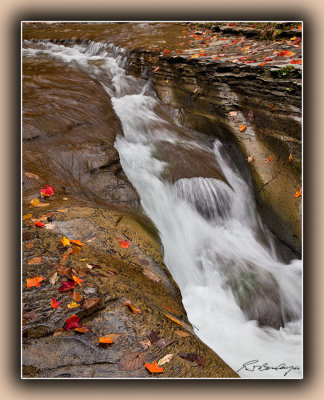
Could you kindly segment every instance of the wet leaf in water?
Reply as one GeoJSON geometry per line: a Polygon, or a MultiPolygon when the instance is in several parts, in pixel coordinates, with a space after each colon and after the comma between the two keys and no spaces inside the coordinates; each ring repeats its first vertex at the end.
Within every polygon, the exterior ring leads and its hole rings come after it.
{"type": "Polygon", "coordinates": [[[166,338],[162,338],[156,342],[156,345],[160,348],[165,348],[172,344],[172,343],[176,342],[176,339],[168,340],[166,338]]]}
{"type": "Polygon", "coordinates": [[[101,301],[101,299],[96,297],[97,298],[90,298],[83,300],[82,305],[81,303],[82,308],[87,309],[88,309],[95,306],[96,305],[101,301]]]}
{"type": "Polygon", "coordinates": [[[77,292],[74,291],[71,295],[70,297],[74,300],[78,302],[80,302],[82,299],[82,295],[77,292]]]}
{"type": "Polygon", "coordinates": [[[292,153],[290,153],[288,158],[289,162],[291,162],[293,158],[292,153]]]}
{"type": "Polygon", "coordinates": [[[174,332],[177,336],[184,337],[182,338],[190,336],[190,334],[184,331],[178,330],[174,331],[174,332]]]}
{"type": "Polygon", "coordinates": [[[53,298],[51,303],[51,307],[56,309],[60,307],[58,306],[62,303],[58,301],[54,298],[53,298]]]}
{"type": "Polygon", "coordinates": [[[204,368],[206,364],[206,360],[203,357],[193,353],[178,353],[177,355],[182,358],[186,360],[191,362],[195,362],[200,366],[204,368]]]}
{"type": "Polygon", "coordinates": [[[85,333],[90,331],[91,330],[87,327],[85,326],[82,326],[74,328],[74,330],[81,333],[85,333]]]}
{"type": "Polygon", "coordinates": [[[128,353],[121,358],[119,364],[119,369],[125,371],[131,371],[136,370],[140,368],[144,365],[145,361],[145,357],[143,353],[128,353]]]}
{"type": "Polygon", "coordinates": [[[274,112],[275,111],[275,107],[274,104],[270,104],[269,108],[270,112],[274,112]]]}
{"type": "Polygon", "coordinates": [[[142,314],[142,312],[140,308],[133,306],[135,305],[130,304],[128,305],[131,310],[134,314],[142,314]]]}
{"type": "Polygon", "coordinates": [[[56,329],[53,334],[53,337],[60,335],[63,333],[63,328],[58,328],[60,329],[56,329]]]}
{"type": "Polygon", "coordinates": [[[180,316],[180,313],[174,309],[166,305],[162,305],[165,309],[173,314],[178,315],[176,316],[180,316]]]}
{"type": "Polygon", "coordinates": [[[165,316],[172,321],[180,325],[183,325],[183,323],[182,323],[177,319],[167,314],[165,316]]]}
{"type": "Polygon", "coordinates": [[[44,281],[46,279],[43,277],[39,277],[38,275],[33,278],[27,278],[26,282],[27,284],[27,288],[34,287],[40,287],[40,282],[44,281]]]}
{"type": "Polygon", "coordinates": [[[73,281],[67,280],[69,281],[62,281],[62,286],[58,289],[60,292],[64,292],[72,289],[75,287],[76,283],[73,281]]]}
{"type": "Polygon", "coordinates": [[[59,275],[64,276],[66,276],[72,280],[73,280],[73,275],[72,268],[71,268],[58,264],[55,265],[55,270],[57,271],[59,275]]]}
{"type": "Polygon", "coordinates": [[[174,355],[175,354],[168,354],[166,355],[157,362],[158,366],[161,366],[171,361],[174,355]]]}
{"type": "Polygon", "coordinates": [[[43,262],[43,258],[41,257],[34,257],[36,258],[29,259],[27,263],[29,264],[27,265],[38,265],[42,263],[43,262]]]}
{"type": "Polygon", "coordinates": [[[152,373],[153,376],[153,373],[162,373],[164,370],[164,368],[157,366],[159,365],[155,362],[151,363],[152,364],[147,363],[145,364],[145,368],[152,373]]]}
{"type": "Polygon", "coordinates": [[[148,336],[152,344],[153,343],[154,343],[160,340],[161,338],[161,337],[157,335],[159,335],[159,331],[152,331],[148,336]]]}
{"type": "Polygon", "coordinates": [[[38,198],[33,198],[30,202],[31,205],[35,206],[39,204],[40,202],[38,198]]]}
{"type": "Polygon", "coordinates": [[[246,126],[244,125],[239,125],[238,129],[239,129],[240,132],[244,132],[246,130],[246,126]]]}
{"type": "Polygon", "coordinates": [[[28,178],[37,179],[38,181],[39,177],[37,174],[36,174],[29,172],[25,172],[25,174],[24,172],[25,176],[30,177],[28,178]]]}
{"type": "Polygon", "coordinates": [[[275,156],[273,155],[268,156],[265,160],[267,162],[271,162],[274,157],[275,159],[275,156]]]}
{"type": "Polygon", "coordinates": [[[39,221],[35,221],[35,225],[38,227],[41,227],[41,229],[44,225],[45,224],[39,221]]]}
{"type": "Polygon", "coordinates": [[[102,337],[99,337],[99,340],[97,342],[104,344],[112,344],[113,342],[113,341],[109,335],[106,335],[102,337]]]}
{"type": "Polygon", "coordinates": [[[69,239],[64,236],[61,240],[61,241],[63,245],[63,246],[67,247],[65,246],[70,246],[70,243],[69,239]]]}

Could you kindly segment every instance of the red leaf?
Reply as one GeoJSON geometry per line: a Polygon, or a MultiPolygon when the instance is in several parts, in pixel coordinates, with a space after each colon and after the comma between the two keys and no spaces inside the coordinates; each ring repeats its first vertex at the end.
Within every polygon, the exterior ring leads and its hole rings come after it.
{"type": "Polygon", "coordinates": [[[70,318],[66,319],[65,323],[65,327],[67,331],[69,331],[75,328],[79,328],[82,326],[79,324],[80,318],[78,316],[74,315],[73,314],[70,318]]]}
{"type": "Polygon", "coordinates": [[[50,196],[54,195],[54,187],[53,187],[50,185],[46,185],[45,188],[41,188],[40,193],[44,196],[50,196]]]}
{"type": "Polygon", "coordinates": [[[35,225],[39,227],[43,227],[44,225],[44,223],[37,221],[36,220],[35,225]]]}
{"type": "Polygon", "coordinates": [[[298,38],[297,40],[293,42],[293,45],[296,45],[301,42],[301,38],[298,38]]]}
{"type": "Polygon", "coordinates": [[[120,241],[119,244],[120,242],[120,247],[124,248],[128,248],[129,246],[129,241],[125,240],[126,241],[120,241]]]}
{"type": "Polygon", "coordinates": [[[60,304],[62,303],[58,301],[54,298],[53,298],[51,303],[51,307],[53,308],[57,308],[55,309],[59,308],[59,304],[60,304]]]}
{"type": "Polygon", "coordinates": [[[62,286],[58,289],[60,292],[64,292],[72,289],[76,286],[76,282],[68,280],[69,281],[62,281],[62,286]]]}

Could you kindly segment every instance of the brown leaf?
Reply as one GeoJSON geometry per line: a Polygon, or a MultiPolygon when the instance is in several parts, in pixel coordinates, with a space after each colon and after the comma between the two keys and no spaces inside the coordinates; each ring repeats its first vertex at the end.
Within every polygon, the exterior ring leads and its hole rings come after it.
{"type": "Polygon", "coordinates": [[[140,308],[138,308],[131,304],[129,304],[129,307],[134,314],[142,314],[142,312],[140,308]]]}
{"type": "Polygon", "coordinates": [[[59,275],[68,277],[69,279],[73,280],[73,274],[74,274],[71,267],[69,268],[59,264],[58,263],[55,267],[55,269],[58,273],[59,275]]]}
{"type": "Polygon", "coordinates": [[[177,330],[173,332],[175,333],[175,334],[181,337],[186,337],[190,336],[190,334],[184,331],[178,330],[177,330]]]}
{"type": "Polygon", "coordinates": [[[150,340],[145,340],[140,342],[144,350],[145,350],[151,346],[152,344],[150,340]]]}
{"type": "Polygon", "coordinates": [[[87,309],[88,309],[92,307],[93,307],[99,303],[101,299],[99,298],[90,298],[83,300],[82,305],[81,303],[82,308],[87,309]]]}
{"type": "Polygon", "coordinates": [[[74,291],[71,295],[70,297],[74,300],[78,302],[81,302],[82,298],[82,295],[77,292],[74,291]]]}
{"type": "Polygon", "coordinates": [[[107,275],[116,276],[117,276],[117,273],[115,271],[111,270],[109,270],[105,271],[109,274],[107,275]]]}
{"type": "Polygon", "coordinates": [[[168,340],[166,338],[162,338],[156,342],[156,345],[160,348],[165,348],[172,344],[172,343],[176,342],[176,339],[168,340]]]}
{"type": "Polygon", "coordinates": [[[159,332],[160,331],[152,331],[148,336],[152,344],[153,343],[154,343],[160,340],[162,338],[158,336],[159,332]]]}
{"type": "Polygon", "coordinates": [[[60,329],[56,329],[54,332],[53,336],[57,336],[62,334],[63,332],[63,328],[58,328],[60,329]]]}
{"type": "Polygon", "coordinates": [[[180,316],[180,313],[174,309],[168,306],[164,305],[162,305],[166,310],[178,316],[180,316]]]}
{"type": "Polygon", "coordinates": [[[39,177],[37,174],[35,174],[30,172],[26,172],[24,173],[25,175],[26,176],[30,178],[37,179],[38,181],[39,177]]]}
{"type": "Polygon", "coordinates": [[[82,333],[89,332],[89,328],[88,328],[84,326],[81,326],[73,329],[76,331],[82,333]]]}
{"type": "Polygon", "coordinates": [[[158,282],[161,280],[160,277],[159,277],[150,271],[146,269],[145,269],[142,271],[144,275],[148,277],[149,279],[153,281],[158,282]]]}
{"type": "Polygon", "coordinates": [[[30,243],[25,244],[25,248],[28,249],[30,249],[34,247],[34,243],[32,242],[28,242],[30,243]]]}
{"type": "Polygon", "coordinates": [[[178,353],[177,355],[182,358],[191,362],[195,362],[200,366],[204,368],[206,364],[206,360],[203,357],[193,353],[178,353]]]}
{"type": "Polygon", "coordinates": [[[119,369],[125,371],[131,371],[136,370],[140,368],[144,365],[145,361],[145,357],[143,353],[128,353],[122,357],[119,363],[119,369]]]}
{"type": "Polygon", "coordinates": [[[29,260],[28,261],[28,265],[38,265],[42,263],[43,262],[43,258],[41,257],[37,257],[33,258],[29,260]]]}
{"type": "Polygon", "coordinates": [[[29,311],[29,312],[24,311],[22,314],[23,318],[25,319],[29,319],[33,320],[34,319],[38,319],[39,317],[40,316],[33,311],[29,311]]]}

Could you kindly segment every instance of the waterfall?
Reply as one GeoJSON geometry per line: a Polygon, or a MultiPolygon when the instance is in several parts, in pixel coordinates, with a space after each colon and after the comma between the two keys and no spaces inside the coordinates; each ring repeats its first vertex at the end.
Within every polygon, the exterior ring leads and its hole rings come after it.
{"type": "Polygon", "coordinates": [[[224,146],[216,139],[211,147],[190,132],[163,118],[159,111],[159,102],[147,80],[126,75],[127,56],[125,51],[114,46],[89,41],[79,44],[56,44],[48,42],[25,42],[24,56],[53,57],[75,68],[79,68],[100,82],[111,98],[114,109],[122,124],[123,133],[117,136],[115,146],[119,153],[123,169],[140,196],[143,208],[158,229],[164,250],[164,261],[180,288],[189,320],[196,328],[196,334],[244,378],[302,378],[302,261],[293,259],[289,264],[282,263],[276,252],[272,237],[262,223],[250,188],[226,153],[224,146]],[[190,176],[190,164],[185,158],[191,152],[205,155],[216,164],[223,179],[207,176],[190,176]],[[185,155],[183,159],[174,157],[172,168],[177,169],[180,162],[185,163],[186,175],[170,180],[170,162],[160,156],[162,144],[167,150],[166,155],[170,156],[170,149],[177,149],[185,155]],[[241,367],[249,361],[256,361],[248,366],[241,367]]]}

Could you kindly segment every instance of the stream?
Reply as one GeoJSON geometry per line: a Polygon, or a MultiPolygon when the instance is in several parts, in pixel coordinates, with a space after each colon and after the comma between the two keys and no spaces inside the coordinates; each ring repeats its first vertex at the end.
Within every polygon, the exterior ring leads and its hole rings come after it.
{"type": "Polygon", "coordinates": [[[220,141],[181,127],[174,116],[159,102],[149,80],[126,75],[127,51],[114,45],[91,41],[85,41],[78,44],[57,44],[47,41],[32,42],[25,40],[23,48],[23,56],[44,59],[52,59],[81,70],[100,83],[111,99],[114,110],[121,122],[123,130],[117,137],[115,143],[124,172],[139,194],[142,207],[158,229],[163,247],[165,263],[181,290],[183,301],[189,320],[195,326],[195,333],[243,378],[302,378],[302,260],[291,260],[288,265],[281,260],[275,240],[262,222],[256,208],[252,190],[220,141]],[[204,165],[210,159],[217,174],[209,171],[204,177],[198,170],[198,164],[204,165]],[[254,362],[243,367],[249,360],[254,362]]]}

